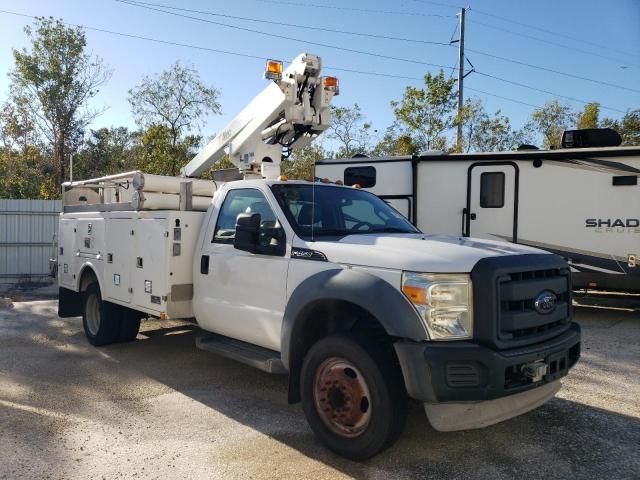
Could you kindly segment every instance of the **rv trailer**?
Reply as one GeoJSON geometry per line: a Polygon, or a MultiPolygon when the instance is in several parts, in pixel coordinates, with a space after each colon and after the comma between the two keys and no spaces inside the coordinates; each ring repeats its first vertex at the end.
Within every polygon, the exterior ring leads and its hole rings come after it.
{"type": "Polygon", "coordinates": [[[597,148],[570,148],[546,151],[534,149],[486,153],[457,153],[429,152],[425,155],[409,157],[363,158],[323,160],[316,164],[316,176],[341,180],[347,185],[357,184],[381,197],[423,231],[435,234],[452,234],[483,239],[497,239],[540,248],[564,256],[572,267],[574,288],[640,292],[640,188],[637,181],[640,171],[640,147],[603,147],[597,148]]]}

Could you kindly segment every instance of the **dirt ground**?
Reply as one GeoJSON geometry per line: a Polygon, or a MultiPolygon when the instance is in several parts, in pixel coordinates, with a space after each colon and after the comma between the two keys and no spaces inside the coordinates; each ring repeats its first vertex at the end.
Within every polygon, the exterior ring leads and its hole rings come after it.
{"type": "Polygon", "coordinates": [[[527,415],[481,430],[439,434],[430,427],[420,405],[412,403],[405,433],[394,447],[366,463],[346,461],[325,450],[315,439],[304,418],[300,406],[286,404],[286,378],[272,376],[195,348],[196,327],[190,324],[145,322],[136,342],[101,348],[90,347],[84,337],[80,318],[58,319],[56,300],[22,294],[12,306],[0,308],[0,478],[254,478],[369,478],[373,479],[414,478],[505,479],[516,478],[593,478],[640,479],[640,311],[593,308],[575,308],[575,318],[583,327],[583,359],[563,381],[564,387],[554,400],[527,415]]]}

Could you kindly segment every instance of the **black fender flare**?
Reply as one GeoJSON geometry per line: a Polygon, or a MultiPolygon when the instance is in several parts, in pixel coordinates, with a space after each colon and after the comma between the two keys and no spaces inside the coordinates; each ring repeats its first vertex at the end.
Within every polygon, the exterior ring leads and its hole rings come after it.
{"type": "Polygon", "coordinates": [[[290,399],[295,398],[298,387],[296,383],[299,373],[299,367],[305,353],[302,349],[303,324],[313,308],[324,302],[343,301],[356,305],[368,312],[379,322],[390,336],[407,339],[422,340],[428,338],[426,331],[414,307],[402,293],[380,277],[361,271],[337,268],[322,271],[307,278],[295,288],[289,298],[284,314],[281,335],[281,359],[290,373],[290,399]]]}

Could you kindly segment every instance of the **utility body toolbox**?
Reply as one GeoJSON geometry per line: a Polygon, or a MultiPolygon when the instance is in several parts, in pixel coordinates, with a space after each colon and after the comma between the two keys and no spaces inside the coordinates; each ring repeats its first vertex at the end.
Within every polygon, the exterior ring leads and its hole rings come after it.
{"type": "Polygon", "coordinates": [[[75,275],[81,274],[85,263],[92,258],[104,300],[141,311],[153,316],[173,318],[188,318],[193,316],[192,306],[193,288],[193,255],[205,212],[161,210],[152,211],[81,212],[63,215],[60,220],[59,256],[60,272],[60,286],[73,290],[77,290],[78,280],[75,275]]]}

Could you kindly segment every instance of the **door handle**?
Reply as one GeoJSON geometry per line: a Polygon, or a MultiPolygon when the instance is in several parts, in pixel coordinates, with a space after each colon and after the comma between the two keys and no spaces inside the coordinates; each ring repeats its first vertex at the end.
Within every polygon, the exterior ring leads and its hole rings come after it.
{"type": "Polygon", "coordinates": [[[200,269],[200,273],[206,276],[209,272],[209,255],[203,255],[201,256],[200,269]]]}

